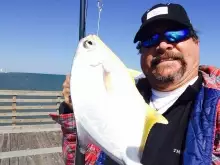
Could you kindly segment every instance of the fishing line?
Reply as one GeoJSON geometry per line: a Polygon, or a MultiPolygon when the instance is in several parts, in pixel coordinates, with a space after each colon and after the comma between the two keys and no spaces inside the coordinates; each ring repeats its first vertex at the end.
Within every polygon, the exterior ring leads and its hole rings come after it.
{"type": "Polygon", "coordinates": [[[97,29],[97,35],[98,37],[100,27],[101,13],[103,5],[102,0],[98,0],[97,2],[98,12],[98,16],[97,29]]]}

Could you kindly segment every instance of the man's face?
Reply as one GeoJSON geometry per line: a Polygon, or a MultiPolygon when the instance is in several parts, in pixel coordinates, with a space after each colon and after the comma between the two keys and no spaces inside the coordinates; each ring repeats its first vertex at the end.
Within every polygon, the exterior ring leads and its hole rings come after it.
{"type": "MultiPolygon", "coordinates": [[[[163,83],[170,83],[184,80],[184,77],[187,77],[193,70],[198,68],[199,64],[199,47],[198,42],[194,40],[190,37],[189,37],[184,40],[179,42],[173,43],[169,43],[166,39],[162,39],[159,43],[151,47],[146,48],[144,47],[141,48],[141,66],[143,71],[150,81],[154,82],[163,83]]],[[[158,22],[152,25],[146,34],[146,40],[150,36],[157,34],[163,34],[167,31],[172,30],[180,30],[185,29],[179,25],[175,24],[176,23],[165,21],[167,22],[158,22]]]]}

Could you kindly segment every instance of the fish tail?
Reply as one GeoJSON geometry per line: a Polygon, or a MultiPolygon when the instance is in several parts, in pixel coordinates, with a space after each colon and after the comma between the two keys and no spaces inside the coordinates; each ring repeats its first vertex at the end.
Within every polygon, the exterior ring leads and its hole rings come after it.
{"type": "Polygon", "coordinates": [[[168,120],[162,115],[158,113],[155,109],[153,109],[149,106],[147,106],[147,113],[145,119],[144,128],[142,137],[141,142],[139,149],[139,154],[140,158],[141,158],[144,148],[146,141],[150,132],[152,128],[156,123],[167,124],[168,124],[168,120]]]}

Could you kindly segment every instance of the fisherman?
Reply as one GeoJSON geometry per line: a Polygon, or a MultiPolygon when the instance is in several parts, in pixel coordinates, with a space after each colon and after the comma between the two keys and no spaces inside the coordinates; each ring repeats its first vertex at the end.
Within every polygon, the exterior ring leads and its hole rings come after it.
{"type": "MultiPolygon", "coordinates": [[[[170,4],[157,4],[145,12],[141,18],[142,24],[134,39],[134,43],[138,43],[137,48],[141,56],[141,67],[145,77],[137,80],[137,87],[147,103],[154,108],[168,119],[169,125],[156,124],[152,129],[146,142],[141,162],[144,165],[203,165],[220,164],[220,115],[220,70],[212,66],[200,66],[200,47],[199,38],[185,10],[181,5],[169,3],[170,4]]],[[[70,99],[70,78],[68,75],[63,85],[63,93],[65,100],[60,107],[60,115],[53,115],[52,118],[56,121],[61,124],[63,135],[63,152],[66,164],[71,165],[93,165],[97,164],[108,165],[117,165],[117,163],[110,159],[106,154],[93,144],[89,144],[87,151],[82,151],[77,143],[77,137],[74,119],[74,113],[70,99]]]]}

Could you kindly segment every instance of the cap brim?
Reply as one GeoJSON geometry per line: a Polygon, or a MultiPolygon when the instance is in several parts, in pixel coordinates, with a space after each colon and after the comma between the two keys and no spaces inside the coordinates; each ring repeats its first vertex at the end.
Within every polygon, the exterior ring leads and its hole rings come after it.
{"type": "Polygon", "coordinates": [[[162,16],[158,16],[147,21],[143,24],[142,24],[140,28],[136,34],[133,42],[136,43],[136,42],[141,40],[143,36],[144,33],[146,33],[147,29],[150,25],[151,24],[157,21],[164,21],[162,20],[172,21],[176,23],[180,24],[184,26],[189,27],[189,25],[187,24],[182,23],[184,22],[179,22],[178,20],[166,17],[167,16],[160,15],[162,16]]]}

